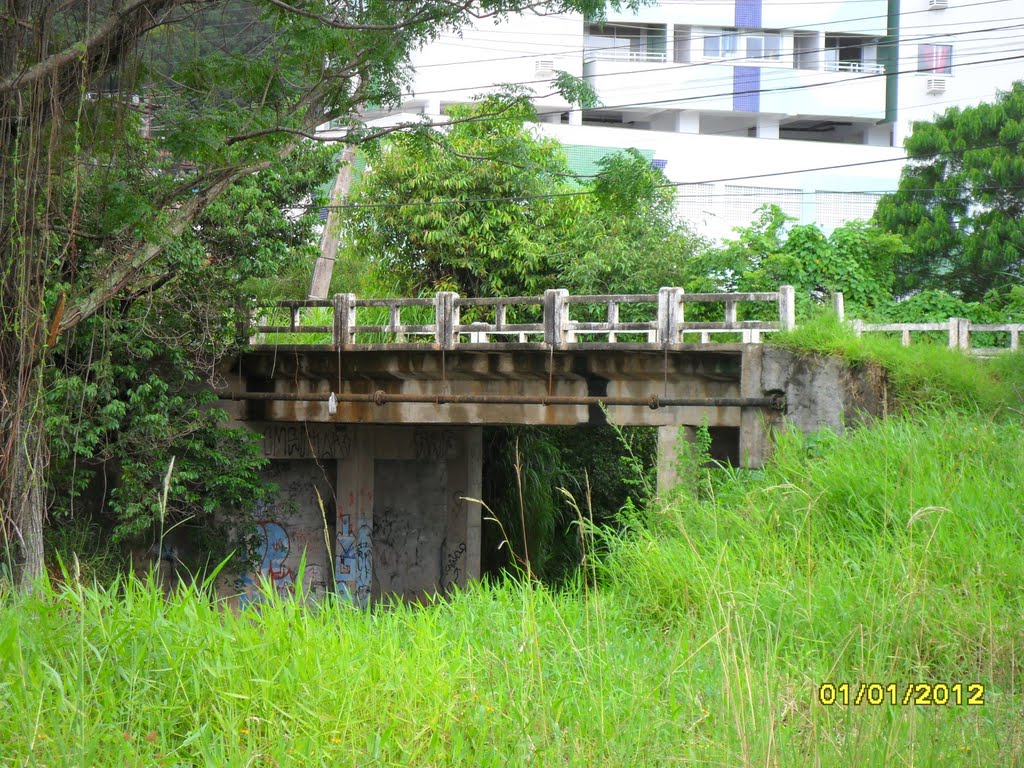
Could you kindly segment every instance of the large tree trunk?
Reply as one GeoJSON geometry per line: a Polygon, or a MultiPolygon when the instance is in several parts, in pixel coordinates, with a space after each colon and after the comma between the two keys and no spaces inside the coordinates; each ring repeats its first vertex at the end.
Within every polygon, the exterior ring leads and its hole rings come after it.
{"type": "MultiPolygon", "coordinates": [[[[5,332],[0,347],[5,364],[0,367],[0,422],[2,438],[0,445],[0,542],[3,546],[3,554],[20,585],[30,588],[44,572],[43,523],[45,508],[44,470],[47,456],[40,382],[40,369],[31,350],[34,335],[5,332]]],[[[10,295],[5,295],[2,315],[7,319],[13,314],[24,316],[26,307],[21,307],[21,312],[11,312],[10,295]]]]}
{"type": "Polygon", "coordinates": [[[45,457],[45,437],[42,429],[41,418],[35,417],[30,420],[16,442],[13,472],[13,494],[12,525],[15,541],[14,576],[21,587],[30,589],[42,577],[44,569],[43,525],[45,509],[44,477],[45,457]]]}

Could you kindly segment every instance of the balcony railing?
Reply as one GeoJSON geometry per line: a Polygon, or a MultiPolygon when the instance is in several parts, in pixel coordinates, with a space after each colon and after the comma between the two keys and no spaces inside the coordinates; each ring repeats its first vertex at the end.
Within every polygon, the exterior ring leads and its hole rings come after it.
{"type": "Polygon", "coordinates": [[[845,72],[871,74],[883,74],[885,71],[884,65],[878,63],[835,61],[826,61],[824,65],[825,71],[832,72],[845,72]]]}
{"type": "Polygon", "coordinates": [[[584,61],[603,61],[663,63],[667,62],[667,53],[663,51],[651,51],[644,49],[635,49],[623,47],[592,48],[584,51],[584,61]]]}

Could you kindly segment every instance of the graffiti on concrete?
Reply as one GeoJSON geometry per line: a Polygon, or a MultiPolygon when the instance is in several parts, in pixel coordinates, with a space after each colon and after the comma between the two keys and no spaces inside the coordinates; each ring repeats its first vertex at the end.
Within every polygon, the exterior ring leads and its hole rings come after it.
{"type": "Polygon", "coordinates": [[[336,544],[336,586],[339,595],[346,595],[356,606],[365,607],[368,603],[372,586],[373,562],[373,552],[370,527],[365,524],[359,526],[357,530],[353,529],[350,514],[340,515],[336,544]]]}
{"type": "Polygon", "coordinates": [[[270,581],[279,593],[287,593],[294,590],[294,575],[286,563],[290,549],[290,540],[287,532],[283,526],[278,523],[270,521],[260,521],[257,525],[259,531],[261,563],[259,573],[270,581]]]}
{"type": "Polygon", "coordinates": [[[466,552],[467,547],[465,542],[460,542],[458,546],[449,552],[445,561],[445,567],[442,581],[444,590],[457,585],[463,572],[463,558],[466,552]]]}
{"type": "MultiPolygon", "coordinates": [[[[260,588],[260,582],[265,583],[283,599],[291,599],[296,593],[297,569],[287,562],[293,545],[286,527],[277,521],[261,520],[257,525],[258,546],[257,555],[260,559],[259,569],[256,574],[246,574],[241,577],[243,591],[240,597],[241,608],[264,602],[265,596],[260,588]]],[[[306,564],[302,577],[302,593],[307,597],[316,598],[324,595],[326,588],[322,568],[316,564],[306,564]]]]}
{"type": "Polygon", "coordinates": [[[262,449],[263,455],[270,458],[291,459],[345,459],[350,456],[352,445],[352,436],[346,428],[332,425],[313,425],[303,424],[269,423],[260,427],[263,437],[262,449]]]}
{"type": "Polygon", "coordinates": [[[413,436],[416,458],[421,461],[445,461],[451,452],[455,450],[456,444],[455,433],[451,430],[416,429],[413,436]]]}

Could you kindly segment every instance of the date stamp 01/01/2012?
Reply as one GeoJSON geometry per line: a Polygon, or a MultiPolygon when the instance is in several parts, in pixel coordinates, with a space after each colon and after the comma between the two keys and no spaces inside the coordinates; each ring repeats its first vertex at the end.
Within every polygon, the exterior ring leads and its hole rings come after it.
{"type": "Polygon", "coordinates": [[[985,686],[980,683],[862,683],[824,683],[817,687],[816,697],[819,704],[826,706],[840,705],[901,706],[981,706],[985,704],[985,686]]]}

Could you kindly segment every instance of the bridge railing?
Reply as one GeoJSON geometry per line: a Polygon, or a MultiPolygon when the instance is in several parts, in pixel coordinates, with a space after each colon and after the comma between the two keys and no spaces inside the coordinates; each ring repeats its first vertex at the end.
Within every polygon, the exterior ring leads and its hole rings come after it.
{"type": "MultiPolygon", "coordinates": [[[[648,294],[574,295],[563,289],[547,290],[543,296],[467,298],[452,292],[440,292],[429,298],[359,298],[352,294],[337,294],[331,300],[284,300],[260,309],[251,344],[296,344],[341,347],[381,344],[424,343],[444,349],[483,344],[529,344],[561,349],[567,345],[639,343],[653,345],[711,342],[713,338],[759,343],[763,333],[791,328],[795,325],[793,287],[781,286],[778,291],[737,293],[685,293],[682,288],[667,287],[648,294]],[[777,320],[738,320],[740,306],[776,304],[777,320]],[[700,320],[688,320],[687,305],[704,305],[700,320]],[[722,310],[721,319],[707,319],[716,310],[722,310]]],[[[915,337],[945,335],[949,346],[984,355],[1019,349],[1024,324],[980,324],[956,317],[938,323],[867,323],[861,320],[850,321],[855,333],[896,333],[905,346],[915,337]]],[[[832,294],[833,310],[844,320],[843,294],[832,294]]]]}
{"type": "Polygon", "coordinates": [[[948,348],[959,349],[981,356],[1019,350],[1021,336],[1024,331],[1024,324],[977,324],[965,318],[953,317],[944,322],[922,323],[866,323],[860,320],[853,320],[852,324],[855,334],[860,335],[867,333],[899,333],[901,342],[904,346],[911,345],[912,334],[931,333],[946,333],[948,348]],[[1009,343],[1005,346],[990,343],[1000,336],[1009,343]]]}
{"type": "Polygon", "coordinates": [[[687,293],[681,288],[667,287],[650,294],[573,295],[564,289],[552,289],[537,297],[465,298],[453,292],[439,292],[432,298],[359,298],[352,294],[337,294],[330,300],[283,301],[259,309],[251,344],[296,343],[340,347],[398,343],[431,343],[443,349],[482,344],[528,344],[556,348],[579,344],[639,343],[657,345],[693,342],[709,343],[713,335],[729,334],[728,339],[758,344],[762,333],[787,329],[794,327],[794,288],[783,285],[778,291],[737,293],[687,293]],[[776,304],[777,320],[740,320],[738,309],[745,304],[776,304]],[[699,321],[686,320],[686,305],[721,305],[722,319],[708,320],[706,310],[699,321]]]}

